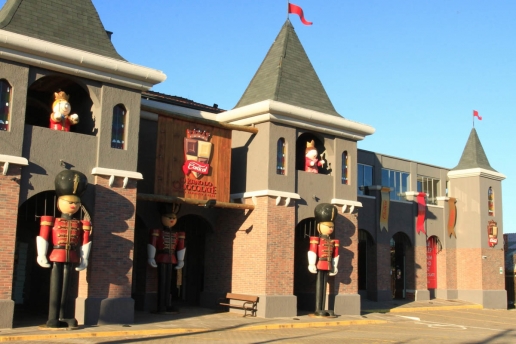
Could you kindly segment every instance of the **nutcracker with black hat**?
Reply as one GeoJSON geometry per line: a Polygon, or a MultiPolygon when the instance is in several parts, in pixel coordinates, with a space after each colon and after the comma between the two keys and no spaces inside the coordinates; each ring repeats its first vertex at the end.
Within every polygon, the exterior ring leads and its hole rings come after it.
{"type": "Polygon", "coordinates": [[[330,237],[334,230],[334,223],[337,213],[337,209],[333,204],[323,203],[316,206],[314,213],[319,237],[314,236],[310,237],[310,244],[308,254],[308,270],[312,273],[317,274],[316,288],[315,316],[328,317],[334,316],[333,310],[324,310],[326,301],[326,287],[329,276],[333,276],[337,274],[338,270],[339,253],[338,252],[339,240],[335,240],[330,237]]]}
{"type": "Polygon", "coordinates": [[[40,224],[40,234],[37,238],[37,263],[44,268],[52,268],[50,289],[48,322],[42,327],[53,328],[74,328],[78,327],[73,311],[74,302],[70,288],[70,281],[74,265],[76,271],[81,271],[87,268],[89,254],[91,247],[90,237],[91,233],[91,224],[89,219],[79,220],[72,218],[81,208],[81,201],[80,197],[86,189],[88,183],[86,177],[83,173],[72,170],[63,170],[55,177],[55,190],[57,197],[57,208],[61,213],[61,217],[55,218],[51,216],[42,216],[40,224]]]}
{"type": "Polygon", "coordinates": [[[162,228],[151,230],[149,243],[147,247],[149,265],[158,269],[158,279],[157,314],[170,314],[177,313],[177,309],[172,306],[171,301],[170,294],[173,265],[177,271],[177,276],[176,283],[179,289],[181,285],[182,275],[181,270],[184,265],[184,259],[186,251],[185,244],[185,232],[181,231],[177,231],[174,227],[177,222],[177,214],[180,209],[180,204],[170,203],[159,203],[158,210],[161,216],[162,228]]]}

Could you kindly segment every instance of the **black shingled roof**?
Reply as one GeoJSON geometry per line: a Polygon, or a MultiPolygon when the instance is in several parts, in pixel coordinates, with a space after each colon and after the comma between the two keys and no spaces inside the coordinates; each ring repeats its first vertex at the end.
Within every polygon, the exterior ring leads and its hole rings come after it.
{"type": "Polygon", "coordinates": [[[473,128],[471,132],[458,165],[451,170],[460,170],[476,168],[481,168],[496,172],[498,172],[491,167],[488,160],[478,136],[476,130],[473,128]]]}
{"type": "Polygon", "coordinates": [[[170,104],[192,109],[209,112],[217,114],[218,113],[225,112],[226,110],[218,108],[218,104],[211,106],[195,102],[191,100],[181,97],[177,96],[173,96],[161,93],[152,91],[143,91],[142,94],[143,99],[153,100],[158,102],[170,104]]]}
{"type": "Polygon", "coordinates": [[[336,111],[331,102],[305,51],[290,21],[287,19],[262,63],[235,108],[256,103],[265,100],[273,100],[332,115],[341,117],[336,111]]]}
{"type": "Polygon", "coordinates": [[[8,0],[0,11],[0,29],[66,46],[125,61],[116,51],[107,33],[91,0],[8,0]]]}

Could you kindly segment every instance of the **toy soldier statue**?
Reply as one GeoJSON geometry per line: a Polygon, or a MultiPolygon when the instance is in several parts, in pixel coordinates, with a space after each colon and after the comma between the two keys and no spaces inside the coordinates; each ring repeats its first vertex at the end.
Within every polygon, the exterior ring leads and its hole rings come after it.
{"type": "Polygon", "coordinates": [[[330,237],[334,230],[334,224],[337,208],[331,204],[323,203],[316,206],[314,211],[319,237],[310,237],[310,243],[308,255],[308,268],[311,273],[317,273],[316,288],[315,316],[334,316],[333,311],[324,310],[326,298],[326,288],[328,275],[332,276],[336,275],[338,271],[337,267],[339,258],[338,248],[339,244],[339,240],[332,240],[330,237]]]}
{"type": "Polygon", "coordinates": [[[90,237],[91,231],[91,225],[89,221],[72,219],[72,215],[76,213],[81,207],[80,197],[86,189],[87,179],[83,173],[71,170],[63,170],[55,177],[55,189],[57,197],[57,207],[61,213],[61,217],[55,219],[51,216],[42,216],[40,224],[40,234],[37,238],[37,261],[40,266],[48,268],[52,266],[49,303],[49,313],[46,327],[51,328],[67,327],[73,328],[78,326],[74,314],[74,300],[71,296],[70,283],[73,264],[79,264],[74,270],[81,271],[87,268],[89,254],[91,247],[90,237]],[[47,253],[50,247],[50,253],[47,259],[47,253]]]}
{"type": "MultiPolygon", "coordinates": [[[[163,229],[155,229],[151,231],[150,242],[148,245],[148,263],[153,267],[158,269],[158,284],[157,307],[157,313],[161,314],[176,313],[177,311],[171,304],[170,292],[171,288],[172,266],[176,265],[175,269],[178,270],[182,269],[184,265],[185,250],[185,233],[177,231],[173,229],[177,222],[177,216],[180,206],[180,204],[160,203],[159,208],[163,229]]],[[[178,271],[178,279],[180,275],[180,271],[178,271]]]]}

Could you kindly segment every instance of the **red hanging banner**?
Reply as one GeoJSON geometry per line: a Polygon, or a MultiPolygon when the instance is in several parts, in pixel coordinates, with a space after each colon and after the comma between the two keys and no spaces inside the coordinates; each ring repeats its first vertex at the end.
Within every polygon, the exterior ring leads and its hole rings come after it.
{"type": "Polygon", "coordinates": [[[426,233],[424,226],[425,222],[426,208],[426,194],[422,192],[420,192],[417,197],[418,209],[418,213],[416,227],[416,231],[418,235],[421,232],[426,233]]]}
{"type": "Polygon", "coordinates": [[[427,289],[437,289],[437,242],[436,237],[433,236],[427,239],[427,289]]]}

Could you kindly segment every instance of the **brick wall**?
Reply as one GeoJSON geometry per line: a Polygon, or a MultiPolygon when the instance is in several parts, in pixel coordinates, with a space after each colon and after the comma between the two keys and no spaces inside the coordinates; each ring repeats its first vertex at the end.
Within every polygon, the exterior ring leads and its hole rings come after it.
{"type": "MultiPolygon", "coordinates": [[[[295,208],[293,204],[287,207],[283,205],[276,206],[274,197],[258,197],[254,211],[245,210],[219,209],[218,214],[218,220],[213,232],[207,235],[204,290],[208,292],[225,293],[229,291],[248,294],[285,295],[293,295],[293,264],[294,250],[295,208]]],[[[247,199],[245,203],[252,204],[251,199],[247,199]]]]}
{"type": "Polygon", "coordinates": [[[482,286],[482,248],[462,248],[456,249],[457,265],[457,289],[464,290],[478,290],[483,289],[482,286]]]}
{"type": "Polygon", "coordinates": [[[390,244],[386,243],[379,243],[376,245],[377,253],[377,290],[392,290],[391,281],[392,283],[391,270],[391,255],[390,251],[391,249],[390,244]]]}
{"type": "Polygon", "coordinates": [[[0,240],[2,247],[0,250],[0,300],[11,300],[12,292],[12,281],[14,265],[15,244],[19,197],[20,189],[19,182],[21,178],[21,167],[16,165],[11,164],[6,175],[0,174],[0,240]],[[14,177],[18,180],[13,180],[14,177]]]}
{"type": "Polygon", "coordinates": [[[122,188],[123,178],[116,178],[112,187],[108,185],[109,176],[95,176],[95,211],[92,215],[92,246],[87,273],[81,272],[79,284],[79,297],[87,297],[106,298],[131,297],[131,290],[133,259],[136,194],[136,180],[130,180],[126,188],[122,188]]]}
{"type": "Polygon", "coordinates": [[[329,282],[334,284],[331,287],[332,293],[339,294],[354,294],[358,293],[358,223],[356,214],[344,213],[346,214],[339,213],[335,222],[335,238],[340,240],[338,273],[333,280],[331,278],[329,282]]]}
{"type": "Polygon", "coordinates": [[[414,285],[411,287],[409,282],[413,279],[407,279],[407,289],[422,290],[427,290],[427,246],[417,246],[407,251],[414,251],[414,259],[412,260],[409,253],[406,256],[406,261],[407,267],[412,262],[414,262],[414,269],[411,271],[414,271],[414,285]]]}
{"type": "Polygon", "coordinates": [[[505,282],[504,253],[502,250],[494,248],[483,248],[481,255],[487,257],[484,259],[482,259],[482,289],[487,290],[505,290],[505,282]]]}

